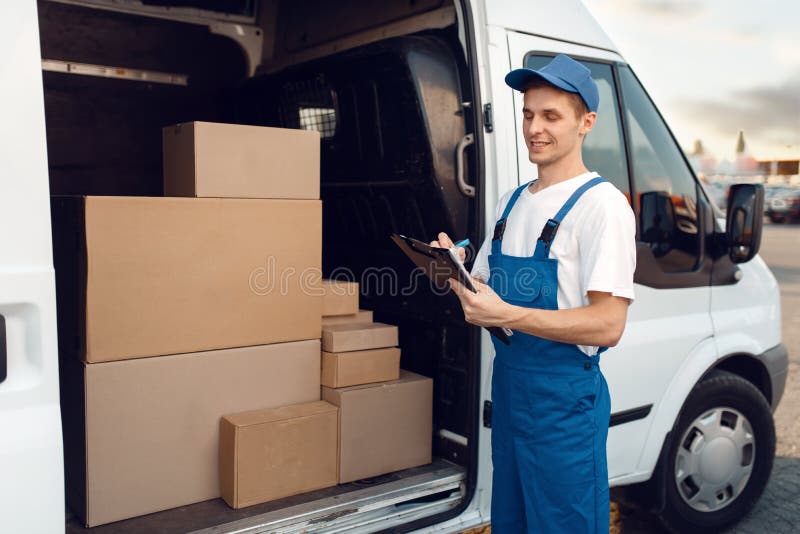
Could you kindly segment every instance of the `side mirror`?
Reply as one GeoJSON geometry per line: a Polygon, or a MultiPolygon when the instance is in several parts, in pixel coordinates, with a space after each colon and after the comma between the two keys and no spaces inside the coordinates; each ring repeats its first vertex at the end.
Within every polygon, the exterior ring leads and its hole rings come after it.
{"type": "Polygon", "coordinates": [[[676,227],[676,220],[674,204],[668,192],[652,191],[641,194],[640,199],[641,240],[649,244],[655,257],[661,257],[667,254],[672,248],[673,235],[676,227]]]}
{"type": "Polygon", "coordinates": [[[727,204],[726,231],[728,250],[728,255],[733,263],[743,263],[752,259],[757,253],[760,248],[764,213],[764,187],[759,184],[736,184],[731,186],[727,204]]]}

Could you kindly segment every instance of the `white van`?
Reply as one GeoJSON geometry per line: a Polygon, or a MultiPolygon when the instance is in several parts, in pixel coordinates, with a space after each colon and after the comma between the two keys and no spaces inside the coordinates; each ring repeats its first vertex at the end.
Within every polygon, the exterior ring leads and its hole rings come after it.
{"type": "MultiPolygon", "coordinates": [[[[64,472],[82,468],[63,457],[55,303],[50,214],[50,194],[162,195],[160,127],[191,119],[312,129],[321,131],[325,275],[342,266],[361,273],[369,267],[404,264],[387,235],[396,230],[429,241],[438,230],[479,243],[492,224],[496,202],[503,193],[534,176],[521,135],[521,98],[502,82],[509,69],[540,66],[557,53],[568,53],[590,68],[601,92],[599,119],[584,148],[584,162],[616,185],[632,202],[639,228],[636,297],[622,341],[601,358],[613,401],[608,445],[609,477],[615,499],[650,509],[675,531],[712,530],[739,520],[756,502],[769,478],[776,444],[772,413],[783,395],[788,356],[781,342],[779,293],[775,279],[758,255],[764,194],[757,185],[734,187],[729,200],[728,229],[698,182],[668,127],[618,50],[579,1],[467,0],[420,0],[327,2],[323,0],[13,0],[0,3],[0,268],[0,532],[81,532],[83,528],[64,506],[64,472]]],[[[432,465],[234,511],[218,499],[95,528],[99,532],[351,532],[396,531],[455,532],[490,522],[491,468],[490,450],[492,346],[487,332],[464,323],[457,299],[422,290],[399,298],[378,296],[365,281],[361,301],[377,318],[400,326],[403,366],[435,379],[432,465]]]]}

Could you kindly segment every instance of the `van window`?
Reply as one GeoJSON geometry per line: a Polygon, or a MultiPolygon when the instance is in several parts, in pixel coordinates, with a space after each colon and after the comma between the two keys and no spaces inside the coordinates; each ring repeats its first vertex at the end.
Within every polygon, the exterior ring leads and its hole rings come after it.
{"type": "Polygon", "coordinates": [[[633,176],[639,204],[638,209],[640,240],[648,244],[664,272],[678,272],[694,270],[699,259],[700,235],[698,231],[697,204],[697,188],[695,180],[678,147],[655,107],[629,68],[620,65],[619,76],[628,127],[633,176]]]}
{"type": "Polygon", "coordinates": [[[319,132],[322,139],[335,137],[337,129],[336,95],[324,77],[318,75],[315,79],[291,81],[284,83],[280,107],[280,112],[282,116],[282,125],[287,128],[314,130],[319,132]]]}
{"type": "MultiPolygon", "coordinates": [[[[598,86],[600,101],[597,120],[595,126],[585,139],[583,147],[583,156],[586,167],[590,170],[595,171],[611,182],[629,197],[629,182],[627,164],[625,155],[619,108],[611,66],[607,64],[585,61],[580,62],[590,69],[593,78],[598,86]]],[[[533,69],[539,69],[552,60],[552,56],[528,55],[525,60],[525,67],[533,69]]]]}

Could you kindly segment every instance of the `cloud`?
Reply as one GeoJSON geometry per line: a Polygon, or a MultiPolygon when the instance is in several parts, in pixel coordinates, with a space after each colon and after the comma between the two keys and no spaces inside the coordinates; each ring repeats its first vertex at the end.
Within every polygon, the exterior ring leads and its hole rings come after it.
{"type": "Polygon", "coordinates": [[[728,99],[700,98],[680,99],[675,101],[674,109],[688,120],[692,120],[699,124],[703,124],[717,133],[734,137],[741,128],[749,137],[759,136],[765,141],[786,144],[800,144],[800,69],[782,83],[771,85],[760,85],[736,91],[728,99]]]}
{"type": "Polygon", "coordinates": [[[661,17],[666,16],[684,18],[692,18],[701,15],[707,11],[707,7],[705,2],[700,0],[595,0],[590,0],[593,10],[608,10],[609,13],[616,13],[614,14],[637,12],[643,15],[648,16],[661,17]]]}

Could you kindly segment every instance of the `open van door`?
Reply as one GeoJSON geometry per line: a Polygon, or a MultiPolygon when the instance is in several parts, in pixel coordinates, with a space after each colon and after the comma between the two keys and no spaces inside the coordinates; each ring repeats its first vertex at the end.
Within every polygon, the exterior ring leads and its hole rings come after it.
{"type": "Polygon", "coordinates": [[[5,52],[0,60],[0,77],[3,87],[3,97],[0,101],[0,257],[0,442],[0,520],[3,532],[59,532],[64,530],[63,463],[59,401],[54,280],[51,244],[49,194],[40,50],[36,2],[13,0],[0,4],[0,46],[5,52]]]}
{"type": "MultiPolygon", "coordinates": [[[[609,384],[612,401],[612,410],[607,449],[610,484],[614,486],[649,479],[668,431],[674,421],[674,414],[684,401],[686,392],[677,393],[670,385],[683,367],[693,361],[713,360],[716,354],[710,311],[710,276],[712,262],[705,244],[711,211],[679,149],[662,119],[637,80],[610,43],[590,47],[509,31],[507,35],[511,68],[541,68],[558,53],[568,54],[589,68],[601,94],[596,127],[586,138],[583,149],[584,161],[589,170],[595,170],[621,190],[630,201],[637,217],[637,242],[636,299],[630,308],[625,332],[619,344],[601,357],[601,366],[609,384]]],[[[517,122],[517,156],[520,183],[535,178],[535,168],[528,160],[528,153],[521,133],[522,97],[514,93],[514,115],[517,122]]],[[[599,43],[604,36],[598,27],[596,35],[586,38],[599,43]]]]}

